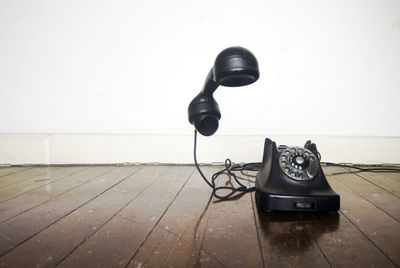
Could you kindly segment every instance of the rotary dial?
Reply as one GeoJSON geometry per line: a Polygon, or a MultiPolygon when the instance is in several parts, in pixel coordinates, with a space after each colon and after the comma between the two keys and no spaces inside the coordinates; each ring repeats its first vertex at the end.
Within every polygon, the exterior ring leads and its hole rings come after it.
{"type": "Polygon", "coordinates": [[[312,152],[307,149],[299,147],[287,147],[280,152],[279,159],[279,164],[282,170],[286,175],[292,179],[300,181],[305,181],[313,179],[316,174],[318,170],[318,160],[312,152]]]}

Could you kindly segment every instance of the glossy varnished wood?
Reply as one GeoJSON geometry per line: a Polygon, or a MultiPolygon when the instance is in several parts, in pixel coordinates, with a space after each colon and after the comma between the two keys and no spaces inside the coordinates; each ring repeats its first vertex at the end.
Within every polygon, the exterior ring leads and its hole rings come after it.
{"type": "Polygon", "coordinates": [[[53,170],[59,169],[56,167],[31,167],[33,168],[28,168],[24,169],[18,168],[17,167],[15,171],[12,171],[12,168],[7,168],[3,175],[0,178],[0,189],[29,179],[35,178],[38,176],[42,176],[41,178],[45,177],[48,174],[53,170]]]}
{"type": "Polygon", "coordinates": [[[8,175],[14,174],[27,169],[32,168],[30,167],[0,167],[0,178],[5,176],[8,175]]]}
{"type": "Polygon", "coordinates": [[[11,219],[0,224],[0,248],[0,255],[3,255],[10,251],[43,230],[44,230],[56,221],[72,212],[79,207],[101,194],[107,189],[124,178],[125,174],[121,177],[120,173],[113,172],[117,168],[105,167],[104,166],[102,175],[97,177],[81,187],[75,189],[59,196],[39,206],[33,208],[11,219]]]}
{"type": "MultiPolygon", "coordinates": [[[[341,197],[341,210],[337,213],[278,213],[266,214],[257,208],[253,193],[239,196],[232,200],[222,202],[210,197],[211,191],[193,166],[82,166],[78,167],[12,167],[0,168],[0,266],[5,267],[240,267],[398,267],[400,263],[400,173],[353,173],[346,169],[335,167],[323,167],[332,187],[341,197]]],[[[209,177],[222,167],[203,167],[205,174],[209,177]]],[[[228,177],[223,175],[217,184],[222,185],[227,183],[228,177]]],[[[254,180],[253,173],[246,173],[242,177],[248,180],[254,180]]]]}
{"type": "MultiPolygon", "coordinates": [[[[250,194],[243,194],[231,200],[227,201],[221,201],[213,198],[213,202],[209,209],[209,213],[199,254],[198,264],[202,267],[207,267],[211,266],[220,267],[261,267],[263,263],[260,247],[257,235],[257,227],[254,221],[254,208],[252,203],[250,194]]],[[[217,186],[227,185],[228,180],[232,185],[237,187],[233,180],[229,180],[229,176],[221,176],[218,181],[217,186]]]]}
{"type": "MultiPolygon", "coordinates": [[[[197,170],[191,177],[186,185],[182,190],[180,194],[167,210],[165,214],[149,236],[146,241],[133,257],[128,267],[164,267],[190,267],[195,265],[198,261],[200,248],[208,217],[209,207],[211,203],[210,189],[200,176],[197,170]]],[[[204,174],[209,177],[216,171],[216,168],[205,167],[203,170],[204,174]]]]}
{"type": "MultiPolygon", "coordinates": [[[[390,215],[388,211],[383,209],[382,208],[381,200],[385,200],[386,193],[381,193],[381,199],[377,198],[375,198],[381,202],[376,203],[363,197],[366,191],[363,187],[363,183],[360,183],[360,189],[352,188],[345,184],[352,184],[352,180],[358,180],[359,177],[354,174],[349,173],[332,176],[328,176],[329,184],[341,195],[341,214],[349,220],[357,228],[394,264],[398,266],[400,265],[400,225],[393,215],[390,215]]],[[[400,208],[400,203],[398,198],[393,200],[395,208],[396,206],[398,211],[400,208]]],[[[344,169],[335,168],[335,172],[340,172],[344,169]]],[[[327,170],[331,170],[334,168],[327,168],[327,170]]],[[[370,186],[374,191],[374,187],[370,186]]]]}
{"type": "Polygon", "coordinates": [[[55,180],[51,177],[50,182],[44,185],[40,185],[32,190],[21,193],[7,201],[0,203],[0,222],[6,221],[18,215],[44,203],[52,199],[56,198],[60,195],[72,190],[89,181],[105,171],[108,168],[102,167],[92,167],[90,168],[86,167],[75,173],[71,174],[63,179],[55,180]]]}
{"type": "Polygon", "coordinates": [[[68,167],[64,168],[49,168],[46,173],[34,177],[23,181],[6,186],[0,189],[0,203],[4,202],[22,194],[38,188],[44,185],[50,184],[67,177],[72,174],[80,171],[84,169],[83,167],[68,167]]]}
{"type": "Polygon", "coordinates": [[[78,249],[70,254],[61,264],[61,266],[70,267],[76,267],[82,265],[89,267],[96,267],[100,266],[109,267],[125,266],[129,264],[130,260],[152,232],[154,228],[176,197],[187,181],[194,169],[193,167],[162,167],[160,174],[151,174],[153,170],[160,167],[146,167],[147,170],[150,174],[144,174],[142,178],[147,183],[151,183],[151,187],[149,187],[142,192],[129,204],[124,208],[111,220],[92,236],[85,241],[78,249]]]}

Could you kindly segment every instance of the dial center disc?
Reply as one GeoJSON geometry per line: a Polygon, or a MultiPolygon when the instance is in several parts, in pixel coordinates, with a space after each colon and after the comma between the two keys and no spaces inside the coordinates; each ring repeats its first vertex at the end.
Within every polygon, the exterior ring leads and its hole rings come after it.
{"type": "Polygon", "coordinates": [[[304,157],[298,156],[295,158],[295,162],[300,165],[302,165],[304,163],[305,159],[303,158],[304,157]]]}

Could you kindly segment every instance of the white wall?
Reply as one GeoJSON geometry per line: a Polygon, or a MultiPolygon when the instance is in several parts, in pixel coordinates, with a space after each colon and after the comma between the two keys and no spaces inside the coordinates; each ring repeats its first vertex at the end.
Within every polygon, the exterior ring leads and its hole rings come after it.
{"type": "MultiPolygon", "coordinates": [[[[148,155],[143,148],[121,148],[119,156],[111,149],[100,158],[94,153],[80,160],[81,153],[71,147],[82,148],[81,144],[94,145],[91,138],[71,144],[63,143],[56,150],[53,143],[32,142],[42,151],[25,158],[24,150],[5,145],[0,148],[0,163],[41,163],[70,162],[145,162],[190,162],[192,148],[179,140],[182,135],[190,138],[193,128],[187,121],[187,105],[200,90],[206,75],[219,51],[231,45],[239,45],[249,48],[258,58],[261,76],[257,83],[243,88],[219,88],[215,94],[222,112],[218,136],[204,143],[202,150],[212,149],[210,144],[217,138],[222,146],[210,156],[204,155],[204,161],[224,160],[230,150],[227,136],[231,135],[258,136],[261,144],[245,154],[237,153],[238,161],[248,160],[247,153],[258,158],[263,136],[275,136],[279,143],[287,137],[313,137],[318,142],[330,137],[342,139],[346,145],[359,144],[358,150],[344,160],[352,162],[400,163],[399,154],[389,153],[378,145],[373,151],[363,152],[365,136],[371,138],[370,142],[385,141],[385,148],[399,148],[400,80],[400,0],[353,1],[344,0],[286,1],[186,1],[182,0],[158,1],[34,1],[28,0],[10,1],[0,0],[0,134],[0,144],[20,144],[21,134],[31,142],[36,134],[74,136],[96,134],[106,137],[99,145],[115,149],[112,144],[119,141],[118,134],[126,134],[147,149],[154,145],[154,140],[140,139],[143,133],[157,134],[160,143],[170,143],[175,137],[182,157],[168,158],[170,150],[161,146],[156,153],[148,155]],[[345,137],[359,138],[357,142],[349,144],[345,137]],[[136,151],[132,157],[128,150],[136,151]],[[365,161],[362,155],[369,154],[365,161]]],[[[332,139],[321,154],[330,156],[329,160],[340,161],[343,154],[332,139]]]]}

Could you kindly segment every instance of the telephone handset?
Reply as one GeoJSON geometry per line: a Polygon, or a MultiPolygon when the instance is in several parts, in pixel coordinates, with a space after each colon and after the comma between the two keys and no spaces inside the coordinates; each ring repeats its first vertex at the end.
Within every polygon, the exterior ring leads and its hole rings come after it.
{"type": "Polygon", "coordinates": [[[332,190],[327,181],[320,164],[320,157],[315,144],[308,141],[304,147],[296,147],[280,146],[277,148],[276,143],[267,138],[264,145],[264,153],[261,170],[257,173],[255,186],[256,188],[256,200],[260,208],[266,212],[277,211],[322,211],[333,212],[338,210],[340,206],[340,197],[332,190]]]}

